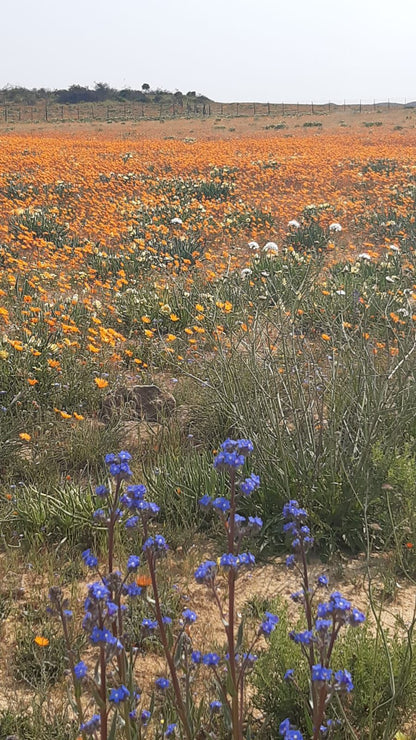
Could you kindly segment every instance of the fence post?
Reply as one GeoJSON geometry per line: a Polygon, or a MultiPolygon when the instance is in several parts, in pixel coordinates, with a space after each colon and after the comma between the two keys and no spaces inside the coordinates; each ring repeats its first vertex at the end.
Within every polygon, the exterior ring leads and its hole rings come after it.
{"type": "Polygon", "coordinates": [[[360,98],[359,109],[360,114],[362,111],[362,102],[360,98]]]}
{"type": "Polygon", "coordinates": [[[267,113],[270,117],[270,102],[268,102],[267,105],[267,113]]]}
{"type": "Polygon", "coordinates": [[[282,103],[282,115],[284,118],[285,114],[285,105],[283,101],[282,103]]]}
{"type": "Polygon", "coordinates": [[[239,114],[239,103],[237,103],[236,115],[238,118],[239,114]]]}
{"type": "Polygon", "coordinates": [[[222,117],[223,113],[223,105],[221,102],[220,110],[220,114],[222,117]]]}
{"type": "Polygon", "coordinates": [[[298,117],[299,114],[299,102],[297,102],[296,107],[296,113],[298,117]]]}
{"type": "Polygon", "coordinates": [[[64,107],[65,106],[61,105],[61,121],[65,120],[64,119],[64,107]]]}
{"type": "Polygon", "coordinates": [[[253,106],[253,114],[255,117],[256,113],[256,105],[254,101],[253,106]]]}
{"type": "Polygon", "coordinates": [[[313,116],[314,112],[314,105],[312,100],[311,102],[311,113],[313,116]]]}
{"type": "Polygon", "coordinates": [[[47,102],[45,102],[45,121],[48,121],[48,109],[47,102]]]}

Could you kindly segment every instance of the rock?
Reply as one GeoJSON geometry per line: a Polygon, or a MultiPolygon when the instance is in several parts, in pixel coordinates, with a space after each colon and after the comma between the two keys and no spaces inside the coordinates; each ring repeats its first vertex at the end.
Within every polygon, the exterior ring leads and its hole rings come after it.
{"type": "Polygon", "coordinates": [[[128,409],[128,416],[130,420],[143,420],[151,422],[158,422],[163,419],[172,414],[175,408],[176,404],[174,397],[169,393],[162,390],[156,385],[138,385],[131,387],[121,387],[104,399],[101,411],[101,416],[104,420],[108,420],[112,416],[123,409],[124,414],[128,409]]]}

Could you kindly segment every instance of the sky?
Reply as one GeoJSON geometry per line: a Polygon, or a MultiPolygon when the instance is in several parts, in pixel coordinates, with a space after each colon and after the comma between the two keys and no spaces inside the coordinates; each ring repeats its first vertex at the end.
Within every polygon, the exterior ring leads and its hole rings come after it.
{"type": "Polygon", "coordinates": [[[218,101],[294,102],[393,101],[416,100],[416,0],[228,0],[0,0],[3,33],[0,48],[0,88],[8,84],[29,87],[63,88],[75,83],[93,87],[95,82],[105,82],[116,88],[139,88],[146,82],[153,88],[198,92],[218,101]]]}

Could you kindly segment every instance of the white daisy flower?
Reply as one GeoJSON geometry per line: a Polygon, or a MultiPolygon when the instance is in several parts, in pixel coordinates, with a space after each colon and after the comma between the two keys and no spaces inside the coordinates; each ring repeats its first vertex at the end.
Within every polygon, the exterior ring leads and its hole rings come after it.
{"type": "Polygon", "coordinates": [[[342,227],[339,223],[335,222],[330,224],[329,229],[332,232],[340,232],[342,231],[342,227]]]}
{"type": "Polygon", "coordinates": [[[341,290],[337,290],[336,293],[341,296],[345,296],[346,294],[346,292],[344,290],[340,289],[341,290]]]}
{"type": "Polygon", "coordinates": [[[260,248],[258,243],[255,241],[251,241],[248,243],[248,247],[253,250],[257,250],[260,248]]]}
{"type": "Polygon", "coordinates": [[[178,218],[180,217],[176,217],[172,219],[170,223],[174,225],[182,225],[183,223],[182,219],[178,218]]]}
{"type": "Polygon", "coordinates": [[[369,261],[371,260],[371,256],[367,253],[365,252],[358,254],[358,259],[366,260],[369,261]]]}
{"type": "Polygon", "coordinates": [[[241,277],[244,278],[249,276],[252,274],[252,270],[249,268],[245,268],[241,270],[241,277]]]}
{"type": "Polygon", "coordinates": [[[394,244],[390,245],[389,245],[388,249],[395,253],[399,253],[400,251],[399,247],[396,245],[392,245],[394,244]]]}
{"type": "Polygon", "coordinates": [[[278,245],[274,242],[270,241],[268,242],[267,242],[263,248],[263,252],[264,251],[269,254],[273,254],[277,255],[278,253],[278,245]]]}
{"type": "Polygon", "coordinates": [[[288,227],[292,227],[297,229],[300,228],[300,224],[297,220],[293,219],[292,220],[288,222],[288,227]]]}

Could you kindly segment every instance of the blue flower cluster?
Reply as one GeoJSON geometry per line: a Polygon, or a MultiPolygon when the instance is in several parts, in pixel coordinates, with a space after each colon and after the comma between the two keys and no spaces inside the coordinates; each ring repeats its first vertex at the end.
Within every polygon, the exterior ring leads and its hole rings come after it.
{"type": "Polygon", "coordinates": [[[365,616],[362,612],[355,608],[352,608],[351,602],[346,599],[338,592],[333,592],[330,596],[329,600],[330,601],[318,604],[317,611],[318,618],[322,620],[332,619],[334,623],[347,623],[353,626],[358,626],[365,621],[365,616]]]}
{"type": "Polygon", "coordinates": [[[246,457],[253,451],[253,443],[247,439],[237,439],[239,440],[226,439],[221,445],[219,453],[216,456],[214,460],[214,468],[221,470],[233,470],[240,468],[244,465],[246,457]]]}
{"type": "Polygon", "coordinates": [[[133,475],[128,463],[131,461],[131,456],[127,451],[122,451],[117,454],[110,453],[105,456],[105,462],[108,467],[110,475],[121,480],[126,480],[133,475]]]}
{"type": "Polygon", "coordinates": [[[293,727],[290,723],[290,720],[287,718],[280,724],[279,729],[279,734],[286,740],[303,740],[303,736],[301,732],[293,727]]]}
{"type": "MultiPolygon", "coordinates": [[[[305,509],[301,508],[296,500],[292,500],[283,506],[283,518],[287,520],[283,526],[283,531],[292,537],[292,546],[296,554],[303,550],[305,552],[313,546],[314,541],[309,528],[305,523],[307,517],[307,513],[305,509]]],[[[286,560],[286,564],[289,568],[294,567],[296,560],[295,555],[290,555],[286,560]]]]}
{"type": "Polygon", "coordinates": [[[266,611],[264,619],[259,628],[259,632],[268,637],[274,630],[279,622],[279,616],[275,615],[270,612],[266,611]]]}

